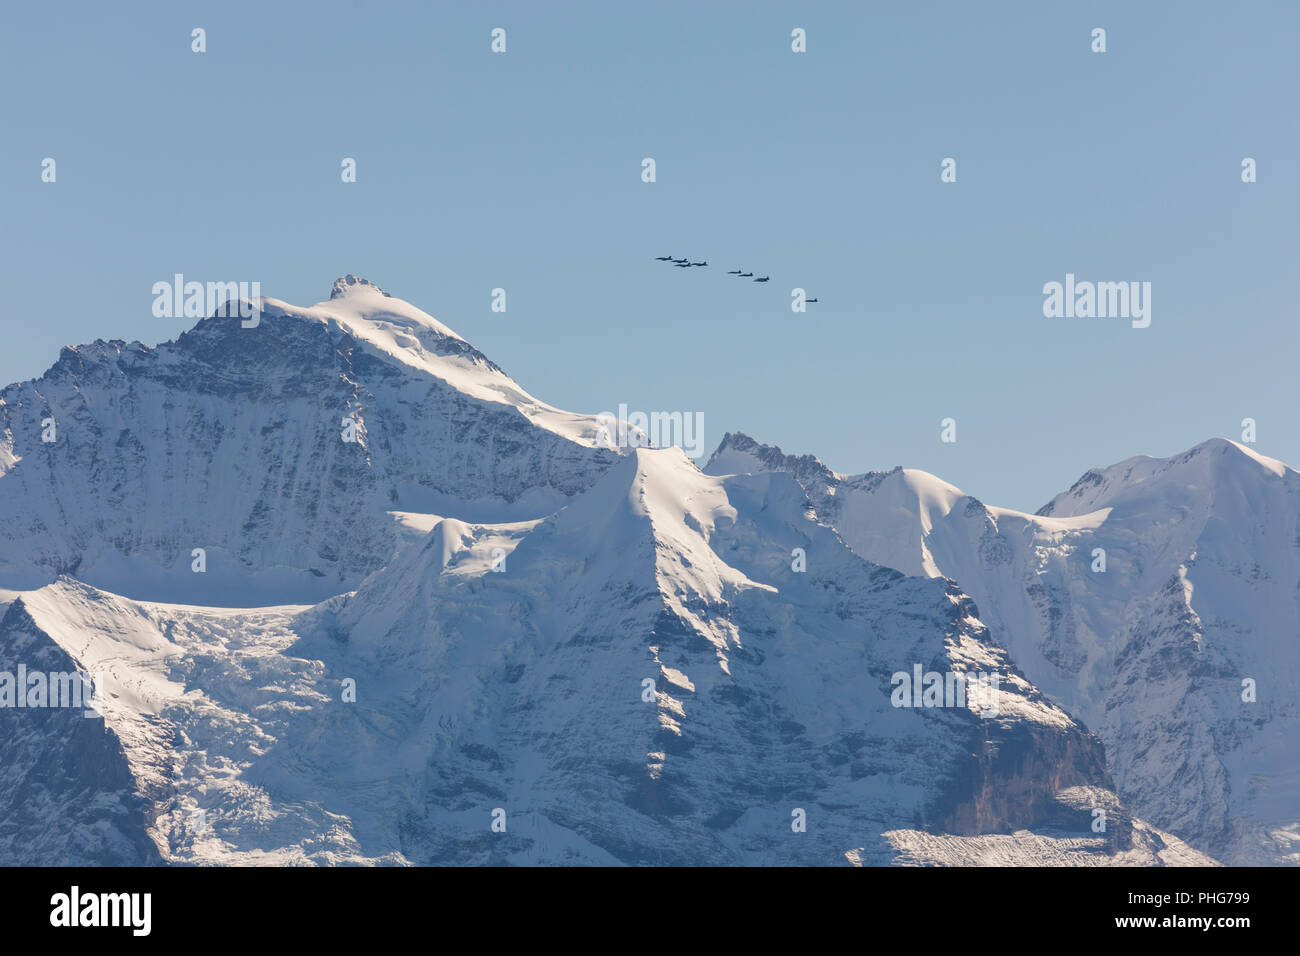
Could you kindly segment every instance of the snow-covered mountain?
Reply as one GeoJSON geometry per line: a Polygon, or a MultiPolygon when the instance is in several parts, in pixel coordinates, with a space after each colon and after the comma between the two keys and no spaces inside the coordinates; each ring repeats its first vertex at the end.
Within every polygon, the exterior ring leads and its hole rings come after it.
{"type": "Polygon", "coordinates": [[[330,300],[305,309],[263,298],[257,327],[246,328],[239,318],[207,317],[175,341],[153,348],[114,340],[65,350],[42,378],[0,390],[0,588],[34,587],[64,573],[124,594],[198,603],[249,604],[322,599],[354,585],[387,562],[420,512],[497,520],[543,516],[592,483],[618,456],[600,420],[555,409],[531,397],[488,359],[435,318],[350,275],[335,282],[330,300]],[[206,572],[192,573],[195,548],[205,550],[206,572]]]}
{"type": "Polygon", "coordinates": [[[905,468],[854,476],[836,475],[814,458],[787,456],[744,435],[727,435],[707,467],[710,474],[784,472],[804,486],[818,514],[857,555],[911,574],[946,577],[972,597],[983,620],[1036,687],[1102,738],[1120,796],[1137,814],[1229,863],[1300,863],[1300,666],[1300,473],[1228,440],[1211,440],[1170,459],[1139,457],[1088,473],[1034,516],[986,505],[930,474],[905,468]]]}
{"type": "Polygon", "coordinates": [[[17,598],[0,625],[0,646],[38,646],[47,657],[65,655],[102,679],[106,732],[4,739],[5,799],[60,811],[33,844],[18,827],[2,850],[7,861],[203,862],[828,864],[1046,862],[1086,865],[1211,863],[1173,837],[1131,818],[1112,793],[1100,744],[1022,678],[972,613],[971,602],[947,581],[912,577],[862,561],[810,516],[802,489],[786,475],[707,478],[678,449],[641,450],[627,457],[564,508],[543,520],[484,526],[446,518],[357,590],[315,607],[241,611],[134,603],[67,578],[17,598]],[[916,663],[928,670],[999,674],[993,696],[952,707],[895,708],[891,675],[916,663]],[[796,547],[812,557],[806,573],[791,567],[796,547]],[[1092,832],[1098,809],[1109,815],[1104,833],[1092,832]],[[87,749],[102,766],[81,773],[87,749]],[[73,774],[43,775],[48,766],[74,767],[73,774]]]}
{"type": "MultiPolygon", "coordinates": [[[[0,863],[917,863],[1210,864],[1213,860],[1133,810],[1106,764],[1136,779],[1067,708],[1082,708],[1109,671],[1062,644],[1075,669],[1029,677],[1012,602],[989,627],[955,571],[960,541],[938,532],[971,507],[956,489],[917,473],[861,478],[861,503],[815,459],[793,460],[730,436],[706,475],[679,450],[615,447],[605,421],[541,404],[447,326],[352,275],[310,309],[264,298],[255,328],[215,316],[158,349],[115,341],[66,350],[45,377],[0,391],[0,705],[6,671],[79,672],[97,681],[97,710],[0,707],[0,863]],[[206,571],[192,570],[193,548],[205,549],[206,571]]],[[[1086,529],[1096,518],[1020,516],[1035,526],[1086,529]]]]}

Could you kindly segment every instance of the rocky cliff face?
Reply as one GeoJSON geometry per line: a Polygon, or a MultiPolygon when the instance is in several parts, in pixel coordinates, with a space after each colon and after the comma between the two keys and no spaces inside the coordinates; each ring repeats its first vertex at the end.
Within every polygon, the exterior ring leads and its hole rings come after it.
{"type": "MultiPolygon", "coordinates": [[[[101,865],[129,866],[152,865],[162,861],[149,832],[151,803],[132,772],[121,738],[100,717],[88,716],[85,707],[16,707],[12,700],[0,709],[0,807],[4,808],[0,830],[0,859],[7,865],[40,866],[101,865]]],[[[20,662],[28,673],[81,675],[78,663],[35,624],[20,599],[0,619],[0,671],[16,677],[20,662]]]]}
{"type": "Polygon", "coordinates": [[[540,516],[588,486],[619,456],[602,446],[596,419],[559,413],[533,400],[476,350],[426,315],[366,284],[344,283],[327,304],[303,310],[265,299],[257,328],[244,328],[238,318],[212,318],[158,349],[116,341],[66,349],[43,378],[0,391],[0,586],[37,587],[63,572],[135,596],[230,604],[320,599],[350,587],[388,562],[399,541],[391,511],[540,516]],[[201,576],[191,572],[193,548],[206,549],[207,571],[201,576]]]}
{"type": "Polygon", "coordinates": [[[968,836],[1054,826],[1081,836],[1093,833],[1096,808],[1107,812],[1107,847],[1110,852],[1131,849],[1133,839],[1127,815],[1113,794],[1113,785],[1105,767],[1105,750],[1099,739],[1085,731],[1062,732],[1060,728],[1023,724],[976,736],[970,743],[970,752],[935,808],[935,831],[968,836]],[[1081,799],[1070,805],[1064,795],[1073,793],[1081,799]]]}

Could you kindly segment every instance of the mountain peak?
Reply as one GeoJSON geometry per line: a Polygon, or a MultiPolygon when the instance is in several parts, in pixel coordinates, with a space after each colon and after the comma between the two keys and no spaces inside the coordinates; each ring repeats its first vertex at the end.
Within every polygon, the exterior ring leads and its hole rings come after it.
{"type": "Polygon", "coordinates": [[[347,274],[335,280],[332,286],[330,298],[332,300],[351,295],[359,291],[378,293],[385,296],[390,295],[368,279],[352,274],[347,274]]]}
{"type": "Polygon", "coordinates": [[[739,432],[727,432],[705,466],[704,473],[712,475],[755,473],[766,471],[786,471],[802,477],[816,476],[824,482],[833,483],[837,476],[813,455],[786,455],[779,446],[762,444],[746,434],[739,432]]]}
{"type": "Polygon", "coordinates": [[[1246,481],[1269,477],[1284,478],[1291,469],[1283,462],[1260,454],[1243,444],[1224,438],[1211,438],[1179,454],[1165,458],[1137,455],[1108,467],[1090,469],[1067,491],[1055,497],[1037,512],[1037,516],[1068,517],[1082,515],[1114,503],[1122,496],[1148,493],[1157,481],[1174,486],[1212,488],[1225,482],[1246,481]]]}
{"type": "Polygon", "coordinates": [[[1233,460],[1243,460],[1251,462],[1263,469],[1282,478],[1290,468],[1282,461],[1262,455],[1246,445],[1226,438],[1211,438],[1195,446],[1185,454],[1190,457],[1200,452],[1227,455],[1233,460]]]}

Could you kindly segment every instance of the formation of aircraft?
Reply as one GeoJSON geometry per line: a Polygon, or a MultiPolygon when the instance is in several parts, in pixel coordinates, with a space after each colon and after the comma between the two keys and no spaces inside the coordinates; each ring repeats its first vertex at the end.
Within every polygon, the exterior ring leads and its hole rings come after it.
{"type": "MultiPolygon", "coordinates": [[[[656,261],[668,262],[679,268],[708,267],[708,260],[696,262],[691,261],[687,258],[678,258],[671,256],[665,256],[655,257],[656,261]]],[[[749,278],[758,283],[766,283],[770,281],[770,276],[755,277],[754,273],[738,269],[729,270],[727,274],[743,278],[749,278]]],[[[809,303],[818,303],[818,298],[807,298],[803,301],[809,303]]]]}

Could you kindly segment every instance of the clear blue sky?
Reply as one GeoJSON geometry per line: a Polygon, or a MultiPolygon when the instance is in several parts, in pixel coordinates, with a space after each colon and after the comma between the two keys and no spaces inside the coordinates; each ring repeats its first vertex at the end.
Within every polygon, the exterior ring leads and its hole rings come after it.
{"type": "Polygon", "coordinates": [[[0,71],[5,105],[0,163],[0,255],[5,263],[0,383],[39,376],[64,346],[100,338],[170,340],[188,323],[151,315],[152,283],[170,278],[261,281],[263,293],[303,305],[324,299],[335,276],[358,272],[451,325],[538,397],[563,408],[703,411],[707,446],[736,429],[851,472],[902,464],[930,470],[990,503],[1032,511],[1086,470],[1138,453],[1169,455],[1218,434],[1238,440],[1243,416],[1259,421],[1258,451],[1300,465],[1296,364],[1300,246],[1300,5],[1293,3],[714,3],[264,3],[6,4],[0,18],[0,71]],[[1082,279],[1152,281],[1152,324],[1044,318],[1042,286],[1070,272],[1082,279]],[[668,254],[709,260],[710,269],[674,270],[652,260],[668,254]],[[793,286],[821,299],[803,316],[789,311],[793,286]],[[741,266],[773,278],[760,286],[724,275],[741,266]],[[941,444],[939,421],[957,418],[958,443],[941,444]],[[941,159],[957,159],[958,183],[939,182],[941,159]],[[508,312],[490,312],[490,289],[507,288],[508,312]],[[489,32],[505,27],[509,52],[492,55],[489,32]],[[1242,157],[1258,160],[1258,183],[1240,182],[1242,157]],[[340,182],[342,157],[358,160],[358,183],[340,182]],[[190,53],[190,30],[207,29],[207,53],[190,53]],[[793,27],[807,29],[808,53],[789,51],[793,27]],[[642,157],[657,159],[658,182],[641,183],[642,157]],[[1107,54],[1090,52],[1090,31],[1107,29],[1107,54]],[[57,183],[39,181],[44,156],[57,159],[57,183]]]}

